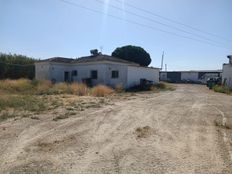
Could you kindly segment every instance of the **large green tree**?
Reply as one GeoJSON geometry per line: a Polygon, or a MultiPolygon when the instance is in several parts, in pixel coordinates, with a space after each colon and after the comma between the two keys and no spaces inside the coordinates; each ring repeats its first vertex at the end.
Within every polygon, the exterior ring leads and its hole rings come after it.
{"type": "Polygon", "coordinates": [[[151,63],[151,59],[149,53],[147,53],[143,48],[136,46],[129,45],[121,47],[115,49],[112,54],[112,56],[116,57],[133,62],[140,64],[142,66],[147,66],[151,63]]]}

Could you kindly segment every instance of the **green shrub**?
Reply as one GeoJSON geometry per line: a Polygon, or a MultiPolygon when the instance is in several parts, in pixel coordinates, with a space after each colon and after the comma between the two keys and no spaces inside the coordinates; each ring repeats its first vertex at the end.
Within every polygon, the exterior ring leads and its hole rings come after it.
{"type": "Polygon", "coordinates": [[[219,85],[215,85],[213,88],[214,91],[217,92],[228,94],[230,94],[232,91],[229,87],[219,85]]]}

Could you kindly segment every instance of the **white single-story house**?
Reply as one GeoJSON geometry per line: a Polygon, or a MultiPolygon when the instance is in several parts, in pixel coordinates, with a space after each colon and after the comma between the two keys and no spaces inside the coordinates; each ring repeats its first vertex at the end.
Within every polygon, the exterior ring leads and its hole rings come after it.
{"type": "Polygon", "coordinates": [[[232,87],[232,55],[230,55],[229,57],[228,55],[229,63],[225,64],[223,64],[222,80],[222,83],[225,85],[230,87],[231,89],[232,87]]]}
{"type": "Polygon", "coordinates": [[[222,71],[223,70],[202,70],[198,71],[164,71],[160,72],[160,80],[163,81],[177,82],[178,83],[185,82],[196,83],[200,83],[205,84],[207,80],[207,79],[212,78],[216,78],[221,77],[222,71]]]}
{"type": "Polygon", "coordinates": [[[125,88],[129,88],[140,84],[144,79],[154,84],[159,82],[159,68],[147,67],[141,66],[133,62],[128,61],[107,55],[98,54],[95,55],[73,59],[68,58],[56,57],[40,61],[35,63],[35,78],[38,80],[47,80],[51,81],[55,83],[62,82],[71,82],[86,83],[92,85],[97,85],[101,84],[110,86],[114,87],[121,84],[125,88]]]}

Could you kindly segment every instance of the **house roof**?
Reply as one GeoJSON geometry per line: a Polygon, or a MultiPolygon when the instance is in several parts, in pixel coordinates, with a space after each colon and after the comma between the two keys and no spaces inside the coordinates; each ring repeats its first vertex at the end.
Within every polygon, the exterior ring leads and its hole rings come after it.
{"type": "Polygon", "coordinates": [[[52,58],[45,59],[43,60],[38,61],[41,62],[51,62],[66,63],[70,63],[76,59],[69,58],[59,57],[54,57],[52,58]]]}
{"type": "Polygon", "coordinates": [[[119,63],[123,63],[131,65],[139,66],[139,64],[129,61],[114,57],[106,55],[99,55],[95,56],[91,56],[81,57],[76,59],[60,57],[55,57],[47,59],[45,59],[38,62],[49,62],[66,63],[72,64],[81,63],[85,63],[96,62],[107,61],[119,63]]]}
{"type": "Polygon", "coordinates": [[[139,65],[139,64],[129,61],[118,58],[112,56],[104,55],[99,55],[95,56],[88,56],[79,58],[73,61],[73,62],[78,63],[84,63],[95,62],[108,61],[120,63],[123,63],[131,65],[139,65]]]}

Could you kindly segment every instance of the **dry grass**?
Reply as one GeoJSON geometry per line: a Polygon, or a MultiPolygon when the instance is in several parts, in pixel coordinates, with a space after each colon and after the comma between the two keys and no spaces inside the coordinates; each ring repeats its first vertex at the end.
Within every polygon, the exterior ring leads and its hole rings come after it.
{"type": "Polygon", "coordinates": [[[67,118],[72,115],[76,115],[76,111],[80,112],[86,110],[84,109],[101,107],[104,103],[95,98],[92,98],[96,102],[85,100],[82,102],[78,101],[80,100],[78,96],[90,96],[103,97],[111,94],[114,92],[111,88],[101,85],[94,88],[90,88],[83,84],[74,83],[72,84],[61,83],[53,84],[48,81],[41,81],[21,79],[19,80],[4,80],[0,81],[0,121],[3,121],[9,118],[18,118],[27,117],[33,119],[38,119],[37,115],[41,114],[43,112],[49,112],[58,108],[62,110],[65,106],[68,112],[62,116],[57,115],[59,116],[53,120],[63,119],[67,118]]]}
{"type": "Polygon", "coordinates": [[[53,84],[49,81],[43,81],[20,79],[18,80],[1,80],[0,83],[0,92],[3,93],[17,93],[17,94],[22,92],[28,94],[46,95],[67,94],[72,94],[80,96],[84,96],[91,95],[98,97],[100,97],[108,95],[112,93],[113,89],[103,85],[100,85],[92,89],[81,83],[71,83],[73,84],[61,83],[53,84]]]}
{"type": "Polygon", "coordinates": [[[72,94],[80,96],[84,96],[89,95],[89,88],[84,84],[82,84],[74,83],[70,85],[70,88],[72,92],[72,94]]]}
{"type": "Polygon", "coordinates": [[[118,84],[120,85],[116,85],[115,90],[118,94],[119,93],[125,92],[125,90],[123,86],[124,85],[118,84]]]}
{"type": "Polygon", "coordinates": [[[28,91],[33,89],[33,85],[32,85],[30,80],[25,79],[13,80],[5,79],[7,80],[1,80],[0,83],[0,90],[6,91],[6,90],[10,92],[23,92],[28,91]]]}
{"type": "Polygon", "coordinates": [[[42,111],[46,109],[46,105],[42,99],[38,97],[29,95],[2,95],[0,98],[0,110],[11,109],[9,108],[17,109],[25,111],[42,111]]]}
{"type": "Polygon", "coordinates": [[[166,83],[159,83],[153,86],[156,90],[168,90],[172,91],[176,89],[175,88],[173,85],[166,83]]]}
{"type": "Polygon", "coordinates": [[[95,87],[92,89],[92,95],[96,97],[103,97],[113,94],[114,90],[111,88],[103,85],[99,85],[95,87]]]}
{"type": "Polygon", "coordinates": [[[72,93],[71,90],[70,85],[69,85],[66,83],[59,83],[55,84],[52,88],[53,94],[71,94],[72,93]]]}
{"type": "Polygon", "coordinates": [[[232,117],[231,119],[227,119],[225,123],[223,125],[222,120],[218,119],[214,120],[214,122],[215,126],[226,129],[232,129],[232,117]]]}
{"type": "Polygon", "coordinates": [[[50,90],[52,87],[53,86],[51,82],[49,81],[36,81],[34,85],[36,86],[36,93],[39,94],[47,94],[50,90]]]}
{"type": "Polygon", "coordinates": [[[137,138],[145,138],[149,137],[152,133],[152,130],[150,126],[146,126],[144,127],[140,128],[142,127],[140,127],[135,130],[135,132],[137,136],[137,138]]]}

